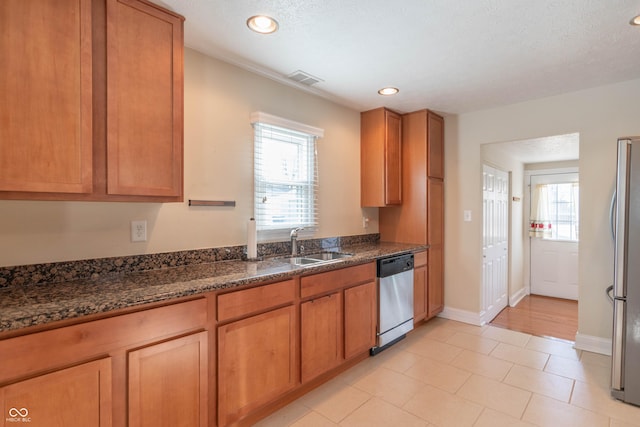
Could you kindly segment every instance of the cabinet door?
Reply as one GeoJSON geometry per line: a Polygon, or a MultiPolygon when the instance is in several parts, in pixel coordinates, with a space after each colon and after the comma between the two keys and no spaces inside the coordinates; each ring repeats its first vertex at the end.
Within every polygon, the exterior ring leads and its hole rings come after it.
{"type": "Polygon", "coordinates": [[[107,0],[107,193],[115,195],[182,196],[183,84],[183,47],[182,19],[145,3],[134,0],[107,0]]]}
{"type": "Polygon", "coordinates": [[[427,265],[414,268],[414,324],[417,323],[425,318],[427,311],[427,265]]]}
{"type": "Polygon", "coordinates": [[[289,306],[218,327],[218,395],[219,425],[223,426],[238,420],[260,406],[272,401],[294,387],[298,382],[296,372],[296,311],[294,306],[289,306]]]}
{"type": "Polygon", "coordinates": [[[130,427],[146,426],[150,427],[163,426],[196,426],[205,427],[207,423],[207,377],[208,369],[207,346],[207,332],[201,332],[154,345],[130,352],[128,358],[128,383],[129,399],[128,418],[130,427]]]}
{"type": "Polygon", "coordinates": [[[302,382],[305,382],[337,366],[342,360],[343,346],[342,321],[342,291],[329,295],[305,302],[301,304],[301,364],[302,382]]]}
{"type": "Polygon", "coordinates": [[[443,118],[431,112],[428,112],[428,162],[427,173],[429,177],[444,179],[444,122],[443,118]]]}
{"type": "Polygon", "coordinates": [[[376,282],[370,282],[344,290],[344,303],[345,357],[346,359],[366,352],[375,345],[377,318],[377,309],[376,286],[376,282]]]}
{"type": "Polygon", "coordinates": [[[361,207],[379,207],[401,203],[402,190],[401,163],[402,159],[401,142],[401,117],[396,113],[384,108],[380,108],[361,113],[361,207]]]}
{"type": "Polygon", "coordinates": [[[111,388],[111,358],[106,358],[61,370],[9,385],[0,388],[0,407],[2,414],[3,426],[26,425],[33,427],[105,427],[112,425],[111,388]]]}
{"type": "Polygon", "coordinates": [[[91,33],[91,0],[1,0],[0,8],[0,110],[0,191],[87,193],[92,191],[92,56],[91,33]]]}
{"type": "Polygon", "coordinates": [[[402,161],[401,138],[401,117],[397,114],[390,111],[385,111],[385,127],[386,131],[385,140],[385,205],[397,205],[402,203],[402,161]]]}

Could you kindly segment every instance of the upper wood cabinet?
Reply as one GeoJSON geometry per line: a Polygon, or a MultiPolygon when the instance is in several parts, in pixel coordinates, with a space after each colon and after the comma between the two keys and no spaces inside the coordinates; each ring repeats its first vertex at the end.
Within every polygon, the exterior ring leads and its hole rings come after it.
{"type": "Polygon", "coordinates": [[[92,25],[91,0],[58,1],[38,0],[2,0],[0,4],[0,144],[0,191],[90,193],[92,189],[92,25]]]}
{"type": "Polygon", "coordinates": [[[107,6],[107,194],[162,196],[178,196],[182,195],[183,127],[183,46],[182,19],[138,0],[108,0],[107,6]]]}
{"type": "Polygon", "coordinates": [[[401,118],[399,114],[385,108],[380,108],[361,113],[361,207],[377,207],[402,204],[402,158],[401,139],[402,135],[401,118]]]}
{"type": "Polygon", "coordinates": [[[0,47],[4,53],[0,65],[0,199],[127,201],[163,202],[183,200],[183,18],[144,0],[56,0],[3,0],[0,4],[0,47]]]}

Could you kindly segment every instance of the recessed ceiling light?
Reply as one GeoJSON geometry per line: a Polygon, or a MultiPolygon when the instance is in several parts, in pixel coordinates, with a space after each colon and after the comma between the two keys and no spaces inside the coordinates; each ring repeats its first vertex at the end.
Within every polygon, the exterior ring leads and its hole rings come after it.
{"type": "Polygon", "coordinates": [[[262,15],[251,16],[247,21],[247,26],[252,30],[259,33],[264,34],[269,34],[275,32],[278,28],[278,24],[276,20],[268,16],[262,15]]]}
{"type": "Polygon", "coordinates": [[[378,93],[381,95],[388,96],[397,94],[399,91],[399,89],[394,87],[386,87],[379,90],[378,89],[378,93]]]}
{"type": "Polygon", "coordinates": [[[640,26],[640,15],[638,15],[631,19],[630,23],[631,25],[640,26]]]}

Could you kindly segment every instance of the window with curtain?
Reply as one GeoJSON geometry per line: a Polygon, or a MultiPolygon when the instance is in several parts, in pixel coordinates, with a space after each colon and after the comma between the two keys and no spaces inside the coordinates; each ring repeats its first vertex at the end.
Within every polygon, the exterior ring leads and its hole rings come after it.
{"type": "Polygon", "coordinates": [[[529,232],[531,237],[555,240],[579,241],[579,184],[575,182],[566,182],[568,183],[539,184],[532,190],[530,227],[529,232]]]}
{"type": "Polygon", "coordinates": [[[305,234],[313,233],[318,224],[317,189],[318,185],[317,138],[323,135],[322,129],[315,128],[295,122],[262,113],[254,113],[251,118],[254,129],[254,215],[260,240],[283,237],[288,237],[291,229],[301,227],[305,228],[305,234]]]}

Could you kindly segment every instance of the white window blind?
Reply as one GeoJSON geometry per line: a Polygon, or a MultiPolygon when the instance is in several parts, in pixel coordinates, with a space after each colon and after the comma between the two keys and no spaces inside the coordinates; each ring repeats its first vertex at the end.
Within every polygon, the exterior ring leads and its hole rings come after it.
{"type": "Polygon", "coordinates": [[[254,213],[257,229],[261,238],[287,236],[290,230],[297,227],[304,227],[306,232],[313,232],[317,226],[317,198],[318,176],[316,139],[323,134],[322,129],[315,128],[295,122],[262,113],[253,113],[252,118],[254,129],[254,213]]]}

